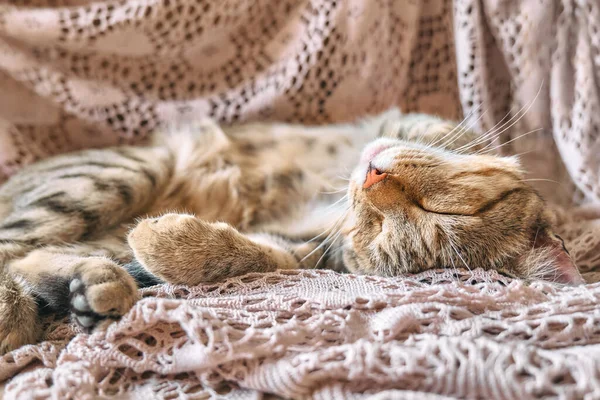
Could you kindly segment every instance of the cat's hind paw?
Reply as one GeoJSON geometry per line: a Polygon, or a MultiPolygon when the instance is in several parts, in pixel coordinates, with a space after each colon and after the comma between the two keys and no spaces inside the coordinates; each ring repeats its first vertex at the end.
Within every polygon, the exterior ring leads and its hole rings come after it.
{"type": "Polygon", "coordinates": [[[137,287],[134,280],[125,270],[108,259],[98,258],[90,258],[78,268],[78,272],[69,284],[70,300],[70,308],[72,319],[85,329],[90,330],[97,326],[100,322],[109,319],[117,319],[126,313],[138,299],[137,287]]]}
{"type": "Polygon", "coordinates": [[[15,280],[11,277],[0,274],[2,281],[0,284],[0,355],[16,349],[26,344],[31,344],[36,342],[41,333],[41,328],[37,315],[38,310],[35,301],[27,292],[18,280],[15,280]]]}

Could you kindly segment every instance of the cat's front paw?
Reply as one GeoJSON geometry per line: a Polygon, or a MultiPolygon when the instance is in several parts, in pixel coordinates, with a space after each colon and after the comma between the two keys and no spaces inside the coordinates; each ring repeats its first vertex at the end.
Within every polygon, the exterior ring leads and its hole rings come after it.
{"type": "Polygon", "coordinates": [[[125,314],[134,304],[138,299],[137,287],[134,280],[127,271],[110,260],[98,257],[86,259],[84,263],[77,268],[76,274],[69,284],[70,298],[70,309],[72,318],[81,326],[89,330],[95,327],[99,322],[109,319],[116,319],[125,314]]]}
{"type": "Polygon", "coordinates": [[[144,219],[131,231],[128,237],[128,242],[134,253],[136,259],[147,271],[164,281],[179,284],[197,284],[195,277],[203,277],[206,273],[204,266],[211,260],[223,255],[221,247],[223,232],[234,231],[228,224],[205,222],[191,215],[170,213],[160,217],[144,219]],[[195,267],[194,276],[186,273],[191,265],[195,267]]]}
{"type": "Polygon", "coordinates": [[[142,220],[129,234],[128,242],[134,253],[136,260],[149,272],[160,279],[169,283],[193,285],[218,281],[244,273],[248,270],[255,272],[274,268],[265,255],[250,241],[228,224],[207,222],[187,214],[167,214],[161,217],[142,220]]]}

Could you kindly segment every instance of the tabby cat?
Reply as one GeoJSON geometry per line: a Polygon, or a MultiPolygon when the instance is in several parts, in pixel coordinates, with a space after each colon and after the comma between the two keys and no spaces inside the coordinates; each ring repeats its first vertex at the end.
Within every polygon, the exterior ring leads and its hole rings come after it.
{"type": "Polygon", "coordinates": [[[315,127],[281,124],[249,124],[223,128],[209,120],[158,135],[153,145],[83,151],[51,158],[23,169],[0,188],[0,350],[4,352],[40,339],[43,314],[70,314],[83,328],[92,328],[125,314],[138,298],[137,285],[164,281],[192,285],[218,281],[250,272],[314,267],[388,276],[417,272],[436,267],[481,267],[524,278],[544,278],[571,284],[582,281],[560,238],[552,232],[552,218],[538,194],[524,182],[518,159],[482,154],[483,144],[465,127],[427,115],[403,115],[395,109],[353,124],[315,127]]]}

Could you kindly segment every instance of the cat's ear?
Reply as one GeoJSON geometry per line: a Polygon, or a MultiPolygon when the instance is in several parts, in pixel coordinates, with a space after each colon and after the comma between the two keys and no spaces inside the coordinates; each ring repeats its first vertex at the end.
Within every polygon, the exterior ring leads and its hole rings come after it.
{"type": "Polygon", "coordinates": [[[561,237],[553,233],[547,229],[540,229],[534,240],[533,247],[544,260],[544,266],[540,269],[538,278],[549,281],[566,284],[581,284],[585,283],[578,269],[572,259],[561,237]]]}

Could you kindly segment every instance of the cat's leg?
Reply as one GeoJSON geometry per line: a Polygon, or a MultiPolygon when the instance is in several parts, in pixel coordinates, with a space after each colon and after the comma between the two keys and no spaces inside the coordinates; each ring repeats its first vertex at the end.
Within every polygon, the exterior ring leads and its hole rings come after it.
{"type": "Polygon", "coordinates": [[[64,315],[70,313],[83,327],[90,328],[103,319],[122,316],[137,300],[137,288],[134,280],[125,270],[105,256],[87,257],[67,252],[73,252],[73,248],[65,249],[49,247],[32,251],[22,258],[13,259],[7,262],[0,276],[0,355],[26,344],[34,343],[40,339],[41,331],[40,316],[49,313],[64,315]]]}
{"type": "MultiPolygon", "coordinates": [[[[65,279],[66,270],[62,270],[63,263],[50,263],[38,253],[28,258],[27,253],[44,246],[89,241],[124,221],[129,220],[146,209],[167,181],[170,173],[169,156],[154,149],[121,148],[98,151],[94,150],[53,158],[31,166],[14,176],[0,187],[0,351],[4,352],[35,341],[40,334],[38,321],[35,288],[44,288],[44,283],[65,279]],[[22,258],[18,264],[28,270],[27,274],[12,274],[9,270],[9,264],[22,258]]],[[[123,301],[125,305],[130,304],[126,295],[123,301]]],[[[68,301],[68,291],[55,292],[65,294],[68,301]]],[[[126,283],[131,281],[128,277],[124,277],[126,283]]]]}
{"type": "Polygon", "coordinates": [[[26,344],[37,342],[42,332],[38,315],[38,309],[35,298],[29,287],[24,280],[14,277],[3,271],[0,274],[0,355],[26,344]]]}
{"type": "MultiPolygon", "coordinates": [[[[40,314],[51,313],[62,315],[70,313],[73,319],[85,328],[92,328],[101,320],[118,318],[127,312],[138,298],[136,283],[125,269],[107,257],[101,256],[80,256],[74,248],[65,249],[49,247],[32,251],[26,257],[9,262],[7,270],[10,275],[20,281],[28,294],[40,304],[40,314]]],[[[22,325],[18,329],[29,330],[29,327],[22,325]]]]}
{"type": "Polygon", "coordinates": [[[325,247],[317,240],[309,242],[290,240],[278,235],[266,234],[243,234],[229,225],[222,223],[210,223],[189,215],[177,214],[168,214],[159,218],[142,220],[130,233],[128,239],[136,260],[149,272],[163,281],[177,284],[196,285],[202,283],[218,282],[227,278],[253,272],[268,272],[281,269],[314,268],[320,262],[331,262],[330,258],[324,256],[325,247]]]}

